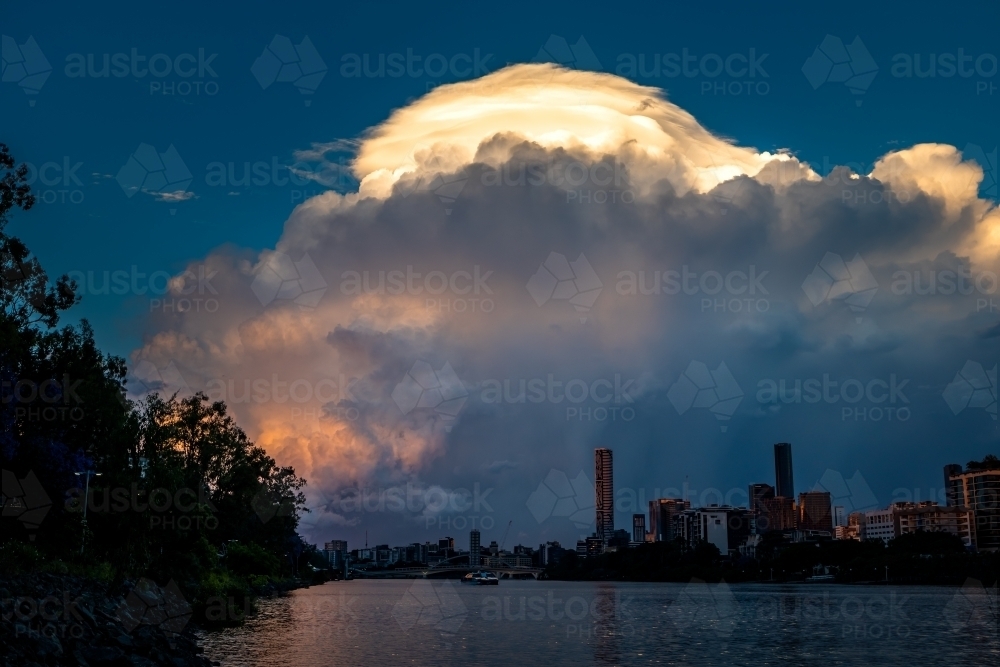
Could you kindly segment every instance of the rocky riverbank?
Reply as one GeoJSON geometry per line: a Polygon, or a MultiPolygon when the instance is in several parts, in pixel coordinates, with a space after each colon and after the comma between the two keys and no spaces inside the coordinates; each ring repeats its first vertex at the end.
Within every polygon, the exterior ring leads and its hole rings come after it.
{"type": "Polygon", "coordinates": [[[116,590],[94,581],[71,576],[44,574],[0,576],[0,665],[6,667],[79,665],[83,667],[120,666],[151,667],[159,665],[174,667],[209,667],[213,663],[202,655],[189,626],[192,609],[172,584],[163,589],[148,581],[126,582],[116,590]]]}

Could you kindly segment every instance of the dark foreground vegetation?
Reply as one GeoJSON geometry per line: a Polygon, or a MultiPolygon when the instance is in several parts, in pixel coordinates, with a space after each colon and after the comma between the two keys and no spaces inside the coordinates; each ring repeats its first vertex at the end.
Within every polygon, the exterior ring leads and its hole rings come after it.
{"type": "Polygon", "coordinates": [[[225,405],[198,395],[181,400],[152,393],[138,403],[125,399],[125,360],[100,352],[88,322],[60,326],[60,315],[79,301],[75,284],[64,276],[52,282],[23,243],[6,232],[11,212],[30,210],[35,202],[26,183],[26,172],[0,143],[0,466],[2,470],[3,509],[0,536],[0,649],[7,664],[30,664],[16,656],[32,656],[39,664],[112,664],[126,654],[136,659],[128,664],[196,664],[192,646],[182,633],[197,625],[240,623],[258,596],[324,579],[322,560],[296,533],[305,481],[254,445],[228,415],[225,405]],[[83,632],[85,640],[62,633],[83,632]]]}
{"type": "Polygon", "coordinates": [[[116,594],[94,580],[64,575],[33,574],[4,577],[0,595],[11,602],[5,613],[4,631],[0,635],[0,663],[5,667],[28,665],[170,665],[176,667],[201,667],[211,665],[191,637],[182,632],[183,616],[166,617],[160,624],[141,624],[143,613],[147,608],[140,595],[125,585],[120,586],[116,594]],[[45,608],[44,612],[38,609],[38,603],[45,608]]]}

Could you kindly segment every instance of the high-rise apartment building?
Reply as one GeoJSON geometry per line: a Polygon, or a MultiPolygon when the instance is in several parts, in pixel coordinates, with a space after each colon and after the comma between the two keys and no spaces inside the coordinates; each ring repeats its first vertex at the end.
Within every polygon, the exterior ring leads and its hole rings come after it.
{"type": "Polygon", "coordinates": [[[795,499],[794,488],[791,443],[775,443],[774,448],[775,470],[775,495],[795,499]]]}
{"type": "Polygon", "coordinates": [[[596,448],[595,453],[595,489],[596,495],[595,499],[596,515],[596,536],[600,539],[602,544],[606,546],[614,533],[614,506],[612,450],[607,448],[596,448]]]}
{"type": "MultiPolygon", "coordinates": [[[[886,543],[902,535],[919,531],[932,532],[946,532],[958,536],[967,547],[973,545],[974,521],[972,511],[960,506],[941,506],[932,501],[923,501],[918,503],[906,502],[895,502],[887,508],[865,511],[862,516],[860,535],[860,539],[879,539],[886,543]]],[[[853,513],[850,519],[855,520],[853,513]]]]}
{"type": "Polygon", "coordinates": [[[754,519],[757,533],[762,534],[771,531],[783,531],[794,530],[796,526],[795,502],[793,498],[781,496],[777,496],[770,498],[765,498],[761,500],[763,511],[754,519]]]}
{"type": "Polygon", "coordinates": [[[991,469],[981,464],[964,470],[956,464],[945,465],[946,495],[948,505],[968,509],[973,515],[972,539],[976,549],[983,551],[1000,551],[1000,469],[991,469]]]}
{"type": "Polygon", "coordinates": [[[943,507],[932,501],[924,501],[917,503],[894,503],[893,508],[893,521],[897,537],[905,534],[919,531],[934,532],[947,532],[959,537],[965,546],[971,546],[974,526],[973,512],[962,507],[943,507]]]}
{"type": "Polygon", "coordinates": [[[810,530],[825,531],[833,534],[834,528],[830,492],[822,491],[810,491],[799,494],[797,529],[804,531],[810,530]]]}
{"type": "Polygon", "coordinates": [[[551,541],[540,545],[538,551],[538,564],[543,567],[552,564],[558,563],[562,555],[566,550],[562,548],[558,541],[551,541]]]}
{"type": "Polygon", "coordinates": [[[673,541],[678,535],[675,534],[672,517],[680,512],[690,508],[690,500],[663,498],[649,501],[649,531],[652,541],[665,542],[673,541]]]}
{"type": "Polygon", "coordinates": [[[749,512],[751,523],[751,532],[755,534],[760,534],[767,532],[769,522],[766,517],[767,513],[767,508],[764,501],[775,498],[774,487],[765,483],[755,483],[748,486],[748,498],[749,512]],[[758,521],[761,517],[765,518],[758,523],[758,521]]]}
{"type": "Polygon", "coordinates": [[[347,542],[344,540],[333,540],[325,543],[324,548],[324,552],[328,561],[333,568],[339,568],[343,566],[344,561],[348,554],[347,542]]]}
{"type": "Polygon", "coordinates": [[[943,467],[945,496],[946,505],[951,506],[956,506],[956,500],[952,495],[954,488],[950,478],[961,475],[964,471],[962,466],[958,464],[948,464],[943,467]]]}
{"type": "Polygon", "coordinates": [[[723,556],[736,552],[745,539],[750,535],[750,524],[747,509],[712,505],[697,510],[700,539],[716,545],[723,556]]]}
{"type": "Polygon", "coordinates": [[[638,513],[633,515],[633,527],[632,542],[644,542],[646,539],[646,527],[645,514],[638,513]]]}
{"type": "Polygon", "coordinates": [[[694,547],[699,539],[701,539],[701,521],[699,518],[699,510],[695,509],[684,509],[673,514],[671,518],[671,528],[673,539],[680,539],[683,543],[689,547],[694,547]]]}

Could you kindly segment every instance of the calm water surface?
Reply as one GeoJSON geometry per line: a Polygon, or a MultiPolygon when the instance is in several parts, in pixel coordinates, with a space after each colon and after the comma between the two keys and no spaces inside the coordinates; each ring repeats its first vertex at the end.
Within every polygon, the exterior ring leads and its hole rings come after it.
{"type": "Polygon", "coordinates": [[[262,602],[260,613],[241,628],[202,634],[207,655],[225,666],[310,667],[341,665],[746,665],[977,665],[1000,665],[995,603],[983,589],[878,586],[723,584],[653,584],[529,581],[502,581],[498,587],[481,587],[441,580],[359,580],[329,583],[262,602]]]}

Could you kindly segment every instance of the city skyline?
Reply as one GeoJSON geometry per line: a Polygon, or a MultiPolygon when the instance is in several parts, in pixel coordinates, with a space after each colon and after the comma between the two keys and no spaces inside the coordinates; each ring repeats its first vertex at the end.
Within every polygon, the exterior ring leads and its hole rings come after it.
{"type": "MultiPolygon", "coordinates": [[[[649,8],[660,20],[607,19],[620,29],[570,24],[553,8],[529,31],[513,29],[509,18],[456,33],[461,15],[435,22],[407,8],[382,30],[386,45],[349,28],[332,8],[316,10],[332,28],[323,34],[275,17],[276,7],[247,19],[248,32],[184,33],[181,14],[148,22],[131,13],[118,16],[135,40],[104,33],[96,17],[74,8],[67,27],[26,6],[3,27],[18,52],[31,36],[51,69],[37,95],[12,80],[0,87],[10,121],[24,130],[5,140],[28,171],[40,203],[9,222],[53,276],[71,274],[83,296],[63,321],[90,320],[102,349],[126,359],[129,397],[202,391],[226,404],[249,438],[306,478],[309,505],[320,509],[352,488],[486,489],[513,509],[555,468],[572,478],[591,467],[592,448],[611,443],[617,472],[635,488],[736,488],[771,475],[755,448],[787,440],[796,442],[796,483],[806,489],[831,468],[849,477],[859,469],[882,500],[899,488],[941,488],[937,464],[947,451],[961,460],[981,456],[997,438],[995,414],[983,395],[996,361],[998,267],[989,240],[996,194],[994,95],[977,94],[974,58],[989,60],[991,34],[982,27],[943,26],[931,37],[910,17],[870,32],[834,14],[796,21],[745,8],[724,32],[698,23],[696,7],[649,8]],[[879,70],[863,94],[821,76],[830,53],[858,38],[879,70]],[[327,69],[314,90],[267,77],[284,43],[307,50],[304,37],[327,69]],[[973,77],[906,77],[896,63],[956,49],[973,58],[973,77]],[[474,162],[480,143],[497,135],[547,138],[534,154],[504,146],[474,162]],[[501,106],[476,106],[475,122],[437,127],[423,122],[484,95],[501,106]],[[150,58],[200,62],[203,76],[158,78],[147,73],[150,58]],[[756,79],[708,76],[716,59],[742,62],[753,48],[756,79]],[[135,49],[136,77],[92,76],[105,60],[135,49]],[[537,98],[524,117],[496,111],[537,84],[559,96],[537,98]],[[588,155],[559,152],[610,130],[629,138],[588,155]],[[217,95],[166,95],[159,84],[219,84],[217,95]],[[766,84],[768,95],[729,96],[718,85],[766,84]],[[394,53],[404,58],[404,76],[375,75],[394,53]],[[634,141],[663,155],[649,163],[622,148],[634,141]],[[687,54],[689,75],[663,66],[687,54]],[[393,187],[375,173],[413,174],[393,187]],[[159,25],[175,25],[172,39],[156,33],[159,25]],[[435,385],[446,387],[448,398],[436,404],[435,385]]],[[[420,537],[420,509],[405,520],[387,513],[363,518],[370,527],[420,537]]],[[[361,513],[313,513],[305,528],[359,530],[361,513]]],[[[519,509],[515,528],[541,538],[550,527],[519,509]]],[[[210,21],[225,21],[219,9],[196,8],[210,21]]]]}
{"type": "MultiPolygon", "coordinates": [[[[853,497],[835,496],[820,484],[793,497],[776,495],[779,479],[792,477],[792,443],[783,442],[774,444],[774,484],[755,482],[747,484],[746,504],[724,502],[695,504],[687,497],[659,497],[648,500],[648,511],[631,514],[631,530],[614,531],[614,513],[629,511],[620,509],[614,492],[613,451],[608,448],[595,448],[594,453],[594,477],[602,482],[595,485],[594,532],[590,535],[577,533],[577,550],[585,554],[592,553],[591,539],[603,552],[614,532],[623,532],[631,537],[630,544],[641,542],[670,542],[677,538],[692,539],[685,531],[677,532],[676,519],[687,512],[740,510],[746,536],[765,534],[768,530],[824,533],[828,539],[865,539],[865,534],[854,531],[841,534],[841,530],[855,525],[859,517],[869,516],[885,525],[874,527],[868,538],[879,538],[887,541],[894,536],[894,512],[910,515],[935,507],[940,509],[939,514],[946,514],[958,506],[969,507],[969,516],[956,523],[957,519],[934,519],[935,523],[904,522],[904,530],[947,530],[963,536],[967,546],[993,550],[1000,548],[1000,513],[987,502],[980,507],[974,499],[977,494],[1000,494],[1000,472],[994,473],[987,487],[969,487],[973,482],[956,480],[977,479],[985,473],[959,464],[942,465],[945,484],[935,498],[895,498],[884,504],[868,507],[846,507],[837,503],[850,502],[871,493],[865,480],[849,490],[853,497]],[[599,530],[606,512],[602,507],[609,497],[613,499],[610,519],[604,519],[611,532],[599,530]],[[985,509],[986,514],[973,516],[973,508],[985,509]],[[636,530],[642,525],[642,540],[636,530]]],[[[481,543],[481,530],[471,529],[469,554],[481,543]]],[[[503,534],[505,540],[509,532],[509,524],[503,534]]],[[[497,549],[497,541],[492,540],[492,548],[497,549]]],[[[558,545],[561,540],[548,540],[558,545]]],[[[897,520],[895,530],[901,529],[897,520]]],[[[627,494],[631,489],[620,490],[627,494]]]]}
{"type": "Polygon", "coordinates": [[[1000,3],[696,4],[510,3],[171,3],[93,5],[59,1],[5,5],[0,34],[0,585],[0,652],[10,664],[311,665],[635,664],[645,662],[728,665],[746,655],[765,665],[911,663],[917,647],[928,662],[981,664],[997,653],[1000,558],[1000,162],[1000,3]]]}

